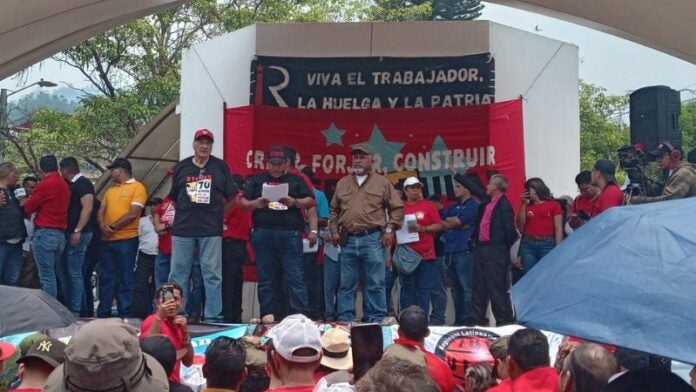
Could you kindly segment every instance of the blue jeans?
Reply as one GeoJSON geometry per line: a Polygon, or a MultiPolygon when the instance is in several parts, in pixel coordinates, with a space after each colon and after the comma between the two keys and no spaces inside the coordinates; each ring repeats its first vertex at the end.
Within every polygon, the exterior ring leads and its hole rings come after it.
{"type": "Polygon", "coordinates": [[[381,323],[387,313],[385,286],[385,250],[381,242],[381,233],[379,231],[362,237],[354,236],[349,236],[345,245],[342,249],[340,264],[340,286],[338,298],[339,321],[352,322],[355,317],[355,304],[357,285],[361,267],[364,273],[363,290],[363,299],[366,304],[367,314],[367,321],[381,323]]]}
{"type": "Polygon", "coordinates": [[[328,321],[335,321],[337,318],[337,298],[340,282],[340,262],[324,255],[324,287],[325,319],[328,321]]]}
{"type": "MultiPolygon", "coordinates": [[[[399,277],[399,273],[397,271],[395,267],[391,269],[387,267],[385,270],[385,291],[386,297],[387,313],[390,315],[398,315],[398,306],[395,307],[392,300],[392,294],[394,286],[396,282],[397,277],[399,277]]],[[[364,304],[363,308],[365,313],[367,313],[366,308],[366,303],[364,300],[364,304]]]]}
{"type": "Polygon", "coordinates": [[[116,279],[118,278],[117,309],[119,317],[130,317],[133,294],[134,276],[134,272],[138,249],[139,241],[138,237],[128,239],[111,241],[102,241],[100,249],[99,276],[99,302],[97,310],[97,317],[103,318],[112,317],[112,303],[114,296],[116,279]]]}
{"type": "Polygon", "coordinates": [[[82,232],[80,235],[80,240],[76,247],[70,244],[70,233],[66,235],[65,253],[57,269],[58,275],[58,280],[63,294],[65,305],[73,314],[78,315],[82,308],[85,286],[82,272],[87,248],[91,241],[93,234],[92,232],[82,232]]]}
{"type": "Polygon", "coordinates": [[[40,283],[43,290],[55,297],[57,296],[57,286],[56,269],[64,251],[66,242],[65,238],[65,234],[62,230],[47,228],[40,228],[34,231],[32,239],[32,248],[35,260],[37,265],[40,283]]]}
{"type": "MultiPolygon", "coordinates": [[[[197,318],[202,318],[202,312],[203,303],[205,300],[204,283],[200,261],[198,258],[194,258],[191,270],[190,281],[191,285],[188,293],[185,297],[189,299],[185,302],[185,313],[188,317],[197,318]]],[[[221,270],[221,280],[222,278],[222,268],[221,270]]],[[[222,290],[221,292],[221,302],[222,300],[222,290]]],[[[222,289],[222,280],[221,282],[221,291],[222,289]]]]}
{"type": "Polygon", "coordinates": [[[533,240],[526,237],[523,237],[520,244],[519,254],[521,255],[524,272],[526,274],[547,254],[556,246],[555,239],[533,240]]]}
{"type": "Polygon", "coordinates": [[[435,260],[422,260],[414,272],[410,274],[405,274],[399,273],[401,284],[401,299],[400,297],[401,311],[413,305],[417,305],[428,314],[430,306],[430,294],[431,276],[435,266],[435,260]]]}
{"type": "Polygon", "coordinates": [[[452,294],[455,310],[455,321],[454,325],[474,325],[474,317],[472,304],[474,260],[470,251],[454,252],[444,255],[444,262],[450,281],[452,294]]]}
{"type": "Polygon", "coordinates": [[[22,262],[22,247],[23,241],[13,244],[4,241],[0,241],[0,285],[16,286],[20,273],[22,262]]]}
{"type": "Polygon", "coordinates": [[[188,237],[172,236],[172,248],[171,271],[168,279],[182,286],[185,297],[189,291],[189,279],[196,260],[200,263],[206,299],[204,310],[205,321],[216,322],[222,321],[222,236],[202,237],[188,237]],[[193,251],[198,246],[197,254],[193,251]]]}
{"type": "Polygon", "coordinates": [[[279,288],[285,287],[289,301],[290,313],[308,313],[308,300],[303,268],[304,260],[302,250],[302,237],[300,231],[279,229],[254,228],[252,232],[251,241],[256,256],[255,261],[259,280],[257,290],[260,306],[261,316],[278,313],[276,306],[280,300],[275,294],[280,292],[279,288]]]}
{"type": "Polygon", "coordinates": [[[163,284],[168,282],[171,266],[171,254],[164,254],[158,251],[155,261],[155,273],[154,271],[155,279],[155,291],[163,284]]]}
{"type": "Polygon", "coordinates": [[[446,270],[444,264],[444,257],[440,256],[435,260],[435,264],[431,274],[430,285],[430,294],[432,309],[429,324],[434,326],[445,325],[445,316],[447,305],[447,296],[445,282],[445,276],[446,270]]]}

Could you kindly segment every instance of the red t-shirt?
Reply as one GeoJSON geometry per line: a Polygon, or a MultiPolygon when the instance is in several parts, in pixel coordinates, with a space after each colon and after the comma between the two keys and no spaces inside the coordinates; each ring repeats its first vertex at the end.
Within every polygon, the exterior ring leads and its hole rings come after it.
{"type": "MultiPolygon", "coordinates": [[[[160,223],[165,224],[173,225],[175,214],[175,208],[174,204],[169,196],[166,196],[153,213],[159,216],[160,223]]],[[[172,239],[171,228],[163,234],[159,234],[158,250],[163,254],[168,255],[172,253],[172,239]]]]}
{"type": "Polygon", "coordinates": [[[11,391],[15,392],[42,392],[42,389],[32,388],[18,388],[11,391]]]}
{"type": "Polygon", "coordinates": [[[593,216],[601,213],[609,208],[622,205],[624,200],[624,195],[620,188],[616,184],[612,183],[610,185],[609,183],[597,198],[594,203],[594,212],[593,216]]]}
{"type": "MultiPolygon", "coordinates": [[[[183,331],[173,323],[172,319],[166,318],[162,321],[161,326],[160,333],[166,335],[173,344],[177,351],[185,348],[183,341],[183,331]]],[[[154,320],[155,315],[153,314],[145,319],[141,325],[141,332],[140,339],[143,340],[149,336],[150,328],[154,320]]],[[[169,381],[180,382],[180,376],[181,360],[177,360],[171,374],[168,377],[169,381]]]]}
{"type": "Polygon", "coordinates": [[[594,200],[586,197],[582,195],[578,195],[575,199],[571,206],[572,213],[578,214],[580,211],[584,211],[590,218],[594,215],[595,211],[594,200]]]}
{"type": "Polygon", "coordinates": [[[528,203],[526,207],[526,218],[524,228],[524,235],[540,237],[552,237],[555,235],[554,228],[554,217],[563,215],[563,214],[560,204],[554,200],[547,200],[541,203],[528,203]]]}
{"type": "Polygon", "coordinates": [[[39,181],[33,193],[27,200],[23,208],[27,217],[31,217],[32,213],[37,212],[33,222],[35,228],[52,228],[66,231],[68,223],[68,210],[71,194],[68,183],[62,178],[58,172],[52,172],[45,175],[43,179],[39,181]]]}
{"type": "Polygon", "coordinates": [[[279,386],[281,387],[272,388],[267,391],[272,392],[313,392],[314,388],[314,386],[291,386],[293,387],[287,386],[279,386]]]}
{"type": "MultiPolygon", "coordinates": [[[[412,204],[408,202],[404,202],[404,211],[405,215],[412,214],[416,215],[417,224],[421,227],[424,227],[436,223],[440,223],[442,222],[438,211],[434,203],[428,200],[420,200],[417,202],[412,204]]],[[[421,233],[419,235],[419,242],[409,243],[408,246],[421,255],[424,260],[433,260],[436,258],[434,246],[434,236],[430,233],[421,233]]]]}
{"type": "Polygon", "coordinates": [[[228,210],[224,217],[223,226],[223,238],[228,238],[240,240],[249,241],[249,236],[252,223],[252,211],[241,209],[241,201],[242,193],[239,193],[236,197],[236,204],[228,210]]]}

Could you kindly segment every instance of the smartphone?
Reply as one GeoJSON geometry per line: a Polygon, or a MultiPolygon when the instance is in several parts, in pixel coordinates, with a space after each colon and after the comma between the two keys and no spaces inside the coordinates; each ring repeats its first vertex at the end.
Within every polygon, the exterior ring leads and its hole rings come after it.
{"type": "Polygon", "coordinates": [[[174,286],[170,285],[164,285],[162,286],[161,297],[161,302],[164,303],[172,299],[174,299],[174,286]]]}
{"type": "Polygon", "coordinates": [[[351,327],[351,347],[353,359],[353,370],[355,382],[359,379],[382,358],[383,352],[383,338],[381,325],[377,324],[362,324],[351,327]]]}

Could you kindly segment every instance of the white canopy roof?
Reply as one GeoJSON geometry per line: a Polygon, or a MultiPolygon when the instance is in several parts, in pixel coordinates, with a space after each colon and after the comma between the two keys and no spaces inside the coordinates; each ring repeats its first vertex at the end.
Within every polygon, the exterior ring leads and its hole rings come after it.
{"type": "Polygon", "coordinates": [[[696,18],[696,1],[692,0],[573,0],[487,0],[487,1],[543,14],[579,24],[633,41],[696,64],[696,44],[694,22],[696,18]]]}
{"type": "Polygon", "coordinates": [[[189,0],[0,0],[0,80],[9,76],[62,50],[69,48],[98,34],[138,18],[187,2],[189,0]]]}

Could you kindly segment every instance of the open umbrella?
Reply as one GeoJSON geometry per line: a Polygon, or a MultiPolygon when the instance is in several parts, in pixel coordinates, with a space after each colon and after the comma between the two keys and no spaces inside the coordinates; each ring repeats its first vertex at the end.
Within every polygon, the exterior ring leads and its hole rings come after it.
{"type": "Polygon", "coordinates": [[[511,289],[518,321],[524,325],[599,342],[613,344],[694,364],[696,363],[696,198],[609,209],[579,229],[546,256],[511,289]]]}
{"type": "Polygon", "coordinates": [[[0,336],[6,336],[20,333],[69,326],[75,319],[71,312],[52,296],[41,290],[4,286],[0,285],[0,336]]]}

